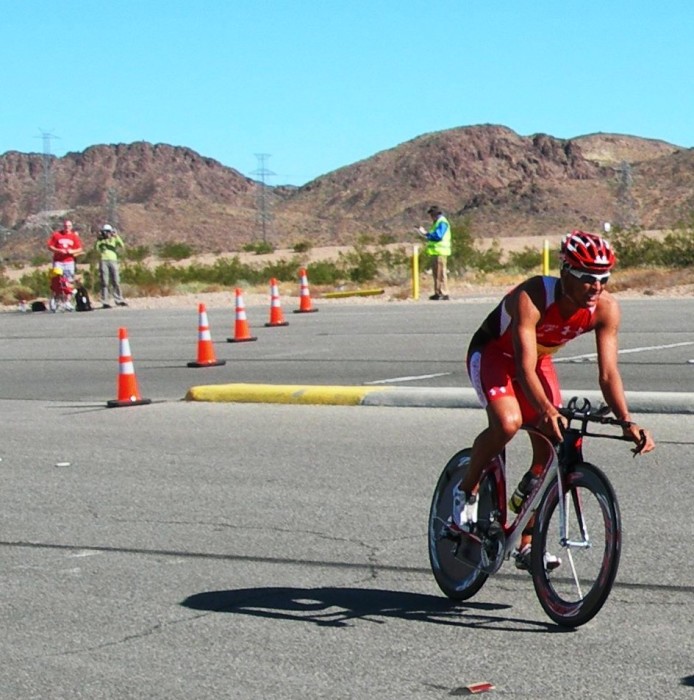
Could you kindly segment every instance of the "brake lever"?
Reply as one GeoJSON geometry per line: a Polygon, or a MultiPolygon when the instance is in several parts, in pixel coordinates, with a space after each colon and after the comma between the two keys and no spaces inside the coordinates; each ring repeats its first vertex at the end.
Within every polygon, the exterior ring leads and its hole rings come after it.
{"type": "Polygon", "coordinates": [[[596,410],[593,415],[600,417],[604,417],[608,416],[611,412],[611,408],[607,404],[603,403],[596,410]]]}

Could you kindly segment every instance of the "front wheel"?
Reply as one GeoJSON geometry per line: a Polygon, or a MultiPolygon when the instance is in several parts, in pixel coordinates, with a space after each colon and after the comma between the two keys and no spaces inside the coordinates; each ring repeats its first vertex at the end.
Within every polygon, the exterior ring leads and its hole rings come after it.
{"type": "Polygon", "coordinates": [[[555,480],[545,495],[537,512],[533,531],[532,560],[532,573],[535,590],[542,607],[552,620],[563,626],[577,627],[591,620],[599,611],[610,594],[618,570],[621,548],[621,518],[615,493],[608,479],[598,467],[587,463],[576,464],[565,477],[564,507],[563,511],[564,525],[562,529],[558,484],[555,480]],[[563,560],[561,566],[549,572],[545,564],[547,553],[557,555],[563,560]]]}
{"type": "MultiPolygon", "coordinates": [[[[432,570],[438,585],[445,595],[454,600],[466,600],[476,594],[487,580],[489,574],[481,569],[481,551],[478,539],[464,535],[451,536],[446,525],[452,512],[453,490],[465,475],[469,462],[471,449],[467,448],[456,453],[445,466],[438,480],[433,496],[429,515],[428,532],[429,557],[432,570]]],[[[479,491],[478,522],[489,519],[489,514],[496,505],[495,488],[492,479],[484,479],[479,491]]]]}

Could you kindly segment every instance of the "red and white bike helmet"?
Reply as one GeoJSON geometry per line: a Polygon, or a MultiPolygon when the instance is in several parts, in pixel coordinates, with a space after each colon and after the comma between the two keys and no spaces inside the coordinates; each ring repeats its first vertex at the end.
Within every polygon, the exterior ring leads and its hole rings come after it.
{"type": "Polygon", "coordinates": [[[606,273],[612,270],[616,263],[616,257],[608,241],[596,234],[584,232],[580,230],[574,230],[562,240],[560,252],[560,260],[568,267],[594,273],[606,273]]]}

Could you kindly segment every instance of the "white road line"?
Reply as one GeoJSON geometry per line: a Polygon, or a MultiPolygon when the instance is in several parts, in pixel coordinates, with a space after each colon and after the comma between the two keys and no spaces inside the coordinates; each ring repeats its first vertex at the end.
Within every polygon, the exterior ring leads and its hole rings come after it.
{"type": "Polygon", "coordinates": [[[364,382],[365,385],[370,385],[387,384],[397,382],[416,381],[422,379],[426,379],[443,376],[447,376],[453,373],[449,372],[445,373],[439,373],[424,375],[400,377],[374,381],[370,382],[364,382]]]}
{"type": "MultiPolygon", "coordinates": [[[[649,346],[620,350],[618,354],[627,354],[655,350],[667,349],[694,345],[694,341],[685,341],[683,342],[663,345],[649,346]]],[[[597,358],[597,353],[586,353],[588,354],[578,355],[570,357],[558,358],[554,362],[573,362],[583,360],[589,360],[597,358]]]]}

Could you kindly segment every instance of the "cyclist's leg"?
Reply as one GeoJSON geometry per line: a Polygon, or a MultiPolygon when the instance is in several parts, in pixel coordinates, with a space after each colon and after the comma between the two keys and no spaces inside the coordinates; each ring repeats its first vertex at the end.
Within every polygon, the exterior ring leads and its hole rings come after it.
{"type": "MultiPolygon", "coordinates": [[[[538,360],[536,372],[546,394],[555,406],[561,405],[561,392],[555,368],[550,355],[541,355],[538,360]]],[[[551,456],[551,450],[546,440],[538,435],[529,434],[532,448],[532,461],[529,470],[534,476],[540,477],[551,456]]],[[[524,423],[534,423],[538,414],[520,388],[516,386],[518,399],[522,414],[524,423]]],[[[519,554],[523,554],[529,563],[534,521],[534,515],[522,533],[520,543],[518,547],[519,554]]],[[[517,563],[521,561],[517,557],[517,563]]]]}
{"type": "Polygon", "coordinates": [[[518,431],[522,423],[521,409],[515,393],[512,380],[515,369],[513,358],[509,358],[488,345],[480,349],[474,349],[469,352],[467,360],[468,375],[479,399],[487,414],[488,425],[477,437],[473,443],[469,466],[459,488],[469,494],[475,493],[484,466],[501,453],[506,445],[518,431]]]}
{"type": "Polygon", "coordinates": [[[460,488],[468,493],[475,492],[483,469],[488,463],[500,454],[508,443],[519,430],[522,422],[517,400],[514,396],[504,396],[486,405],[488,425],[477,437],[473,443],[469,467],[461,484],[460,488]]]}
{"type": "MultiPolygon", "coordinates": [[[[532,448],[532,461],[529,470],[534,476],[539,478],[542,474],[544,469],[551,457],[551,450],[546,440],[530,432],[529,437],[532,448]]],[[[521,550],[530,545],[532,540],[532,531],[534,523],[534,515],[522,532],[519,548],[521,550]]]]}

